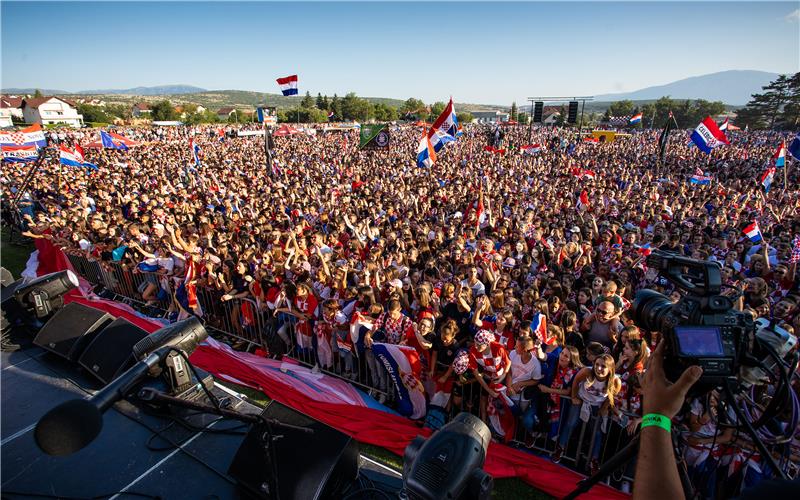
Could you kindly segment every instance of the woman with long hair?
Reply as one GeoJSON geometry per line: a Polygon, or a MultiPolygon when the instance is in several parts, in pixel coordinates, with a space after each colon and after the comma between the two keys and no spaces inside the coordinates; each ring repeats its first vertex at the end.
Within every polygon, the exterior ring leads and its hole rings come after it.
{"type": "MultiPolygon", "coordinates": [[[[615,375],[615,363],[613,357],[607,353],[596,359],[591,367],[584,368],[576,375],[571,388],[571,395],[572,405],[562,426],[559,433],[558,444],[552,458],[555,463],[559,462],[564,451],[568,445],[571,434],[579,419],[585,423],[592,417],[606,415],[609,408],[613,408],[615,398],[620,389],[621,383],[615,375]]],[[[594,445],[591,451],[590,474],[594,474],[599,467],[598,459],[602,443],[602,426],[597,426],[597,431],[594,437],[594,445]]]]}
{"type": "Polygon", "coordinates": [[[558,426],[561,416],[562,403],[566,404],[569,409],[569,403],[562,398],[571,394],[571,385],[575,376],[584,366],[581,360],[579,350],[573,346],[567,345],[561,352],[558,359],[558,365],[556,369],[554,377],[549,385],[539,385],[540,392],[551,395],[548,405],[549,421],[550,427],[549,436],[555,436],[558,430],[558,426]]]}

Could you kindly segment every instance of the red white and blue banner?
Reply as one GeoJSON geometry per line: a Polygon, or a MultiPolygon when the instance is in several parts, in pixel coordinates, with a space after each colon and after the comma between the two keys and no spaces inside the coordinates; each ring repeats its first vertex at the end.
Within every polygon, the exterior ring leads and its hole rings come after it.
{"type": "Polygon", "coordinates": [[[546,316],[539,312],[537,312],[532,318],[530,327],[531,331],[531,338],[538,338],[543,343],[547,345],[552,345],[556,340],[555,336],[552,338],[548,337],[546,316]]]}
{"type": "Polygon", "coordinates": [[[715,148],[729,144],[728,139],[710,116],[707,116],[696,128],[691,134],[690,139],[699,149],[708,154],[715,148]]]}
{"type": "Polygon", "coordinates": [[[36,145],[8,145],[4,144],[0,147],[2,150],[2,157],[3,161],[12,162],[26,162],[35,161],[38,156],[38,151],[36,145]]]}
{"type": "Polygon", "coordinates": [[[14,132],[0,132],[0,144],[5,145],[28,146],[44,147],[48,144],[40,124],[35,124],[21,130],[14,132]]]}
{"type": "Polygon", "coordinates": [[[286,77],[276,79],[276,83],[277,82],[284,96],[294,95],[298,95],[298,79],[297,75],[291,75],[286,77]]]}
{"type": "Polygon", "coordinates": [[[417,166],[421,168],[430,168],[436,161],[436,152],[430,137],[425,129],[423,129],[423,136],[421,139],[417,149],[417,166]]]}
{"type": "Polygon", "coordinates": [[[416,419],[424,417],[426,413],[426,400],[424,388],[421,382],[421,365],[418,352],[413,347],[407,346],[383,343],[372,343],[372,353],[385,367],[398,395],[398,411],[401,415],[416,419]]]}
{"type": "Polygon", "coordinates": [[[90,168],[96,170],[97,166],[96,165],[85,161],[82,148],[78,145],[74,150],[62,145],[59,148],[59,160],[60,164],[69,166],[90,168]]]}
{"type": "Polygon", "coordinates": [[[459,135],[461,129],[455,112],[452,97],[447,105],[428,131],[428,136],[431,140],[435,151],[438,152],[446,144],[450,142],[454,142],[459,135]]]}
{"type": "Polygon", "coordinates": [[[641,122],[643,114],[639,113],[634,115],[629,119],[629,124],[631,125],[636,124],[641,122]]]}
{"type": "Polygon", "coordinates": [[[762,239],[762,235],[757,221],[754,222],[747,226],[743,231],[746,236],[754,243],[760,242],[762,239]]]}
{"type": "Polygon", "coordinates": [[[786,152],[786,145],[783,140],[776,150],[772,157],[773,161],[773,166],[777,168],[782,168],[785,166],[786,152]]]}
{"type": "Polygon", "coordinates": [[[766,193],[768,193],[774,178],[774,175],[776,171],[776,167],[769,167],[764,173],[761,177],[761,184],[764,188],[766,193]]]}

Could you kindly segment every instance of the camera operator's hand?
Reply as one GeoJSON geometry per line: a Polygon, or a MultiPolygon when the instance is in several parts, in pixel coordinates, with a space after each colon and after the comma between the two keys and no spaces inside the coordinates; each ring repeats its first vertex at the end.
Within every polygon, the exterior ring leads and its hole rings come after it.
{"type": "Polygon", "coordinates": [[[684,371],[674,384],[670,384],[664,373],[663,364],[664,341],[662,340],[652,354],[649,361],[642,386],[643,396],[643,414],[656,413],[672,418],[678,413],[689,389],[702,376],[702,369],[698,366],[693,366],[684,371]]]}

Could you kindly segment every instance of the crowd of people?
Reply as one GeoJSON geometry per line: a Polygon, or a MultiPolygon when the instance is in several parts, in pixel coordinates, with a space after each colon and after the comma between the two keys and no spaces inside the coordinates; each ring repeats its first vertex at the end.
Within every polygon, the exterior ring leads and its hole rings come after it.
{"type": "MultiPolygon", "coordinates": [[[[575,128],[504,127],[501,148],[485,151],[490,129],[466,125],[463,135],[443,149],[432,168],[418,168],[415,153],[423,130],[407,124],[392,126],[388,148],[359,150],[357,130],[276,137],[270,166],[262,137],[220,137],[217,127],[133,128],[115,131],[142,144],[125,151],[105,149],[86,150],[86,160],[99,166],[96,170],[60,166],[56,160],[43,163],[24,193],[17,193],[28,170],[16,163],[3,167],[3,200],[20,195],[27,236],[49,239],[71,252],[170,279],[181,286],[172,290],[155,277],[139,289],[143,303],[167,300],[179,315],[197,314],[212,322],[217,315],[247,316],[224,305],[248,297],[271,319],[266,355],[304,355],[312,366],[369,385],[382,403],[394,400],[385,369],[370,353],[373,342],[407,345],[417,349],[429,398],[444,386],[452,395],[442,407],[445,417],[467,407],[489,422],[501,410],[499,401],[509,399],[519,408],[517,438],[529,446],[538,436],[553,440],[552,460],[560,462],[579,423],[598,417],[604,424],[595,426],[588,469],[595,472],[606,435],[634,435],[641,417],[641,385],[649,354],[662,335],[636,326],[630,307],[636,291],[647,287],[678,301],[684,293],[647,266],[646,255],[655,248],[719,263],[724,283],[743,290],[736,307],[794,333],[800,330],[800,297],[796,269],[800,253],[800,196],[794,164],[779,172],[768,193],[758,182],[778,143],[787,138],[776,132],[728,132],[731,144],[706,154],[689,144],[685,132],[674,131],[663,162],[658,157],[658,130],[638,130],[609,143],[585,142],[575,128]],[[372,324],[357,347],[349,331],[354,320],[372,324]],[[756,220],[763,239],[753,243],[742,230],[756,220]],[[699,170],[712,181],[706,186],[688,182],[699,170]],[[201,147],[197,164],[188,145],[190,137],[201,147]],[[540,151],[523,155],[521,145],[540,144],[540,151]]],[[[747,481],[769,471],[759,467],[752,443],[719,424],[719,394],[690,399],[684,426],[687,463],[706,488],[730,488],[713,480],[735,473],[747,481]]],[[[80,131],[59,133],[60,144],[81,144],[96,138],[80,131]]]]}

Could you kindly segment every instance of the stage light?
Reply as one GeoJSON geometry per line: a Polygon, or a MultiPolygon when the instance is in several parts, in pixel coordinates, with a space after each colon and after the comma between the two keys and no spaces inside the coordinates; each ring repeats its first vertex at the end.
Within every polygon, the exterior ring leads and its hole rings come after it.
{"type": "Polygon", "coordinates": [[[420,436],[414,439],[405,450],[403,482],[407,498],[411,500],[481,500],[490,498],[493,485],[493,478],[482,470],[491,436],[490,430],[478,417],[464,412],[459,414],[455,418],[426,440],[420,436]]]}
{"type": "Polygon", "coordinates": [[[80,285],[77,277],[70,269],[42,276],[28,283],[19,286],[14,293],[17,302],[25,309],[32,310],[37,318],[45,317],[55,310],[63,306],[63,295],[80,285]]]}

